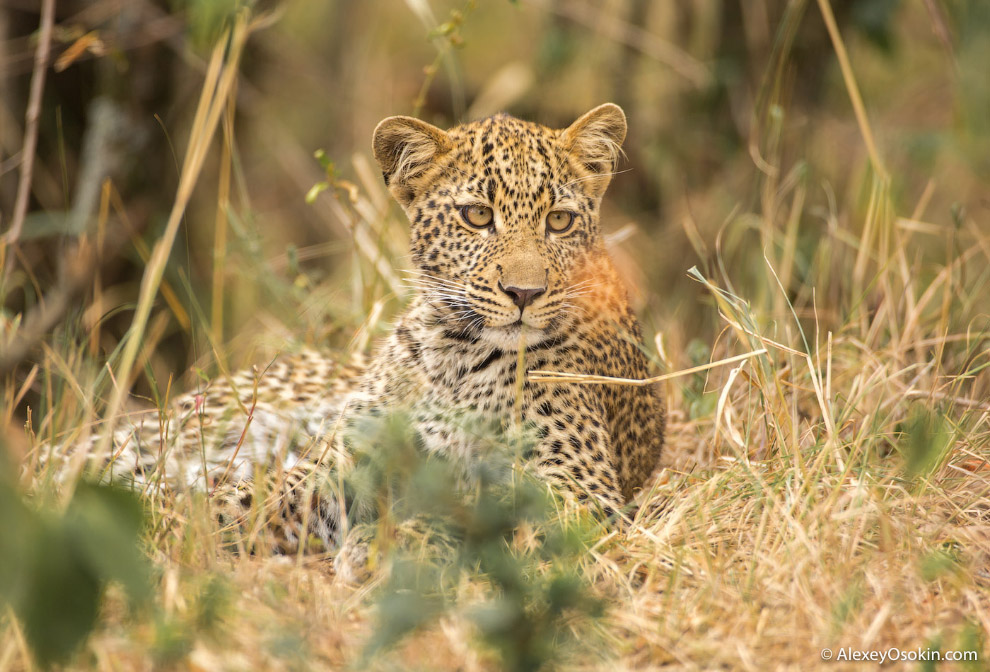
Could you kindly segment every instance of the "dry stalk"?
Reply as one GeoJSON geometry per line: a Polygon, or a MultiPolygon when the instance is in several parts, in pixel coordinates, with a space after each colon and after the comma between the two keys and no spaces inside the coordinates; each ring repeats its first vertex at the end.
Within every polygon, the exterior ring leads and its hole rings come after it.
{"type": "Polygon", "coordinates": [[[865,143],[874,169],[882,182],[886,183],[889,178],[876,146],[859,89],[855,79],[845,46],[837,25],[829,0],[818,0],[818,4],[835,50],[846,88],[850,98],[859,127],[865,143]]]}
{"type": "Polygon", "coordinates": [[[767,353],[765,347],[751,352],[683,370],[649,378],[641,379],[624,378],[586,374],[540,370],[532,370],[528,372],[529,381],[542,383],[561,382],[580,384],[609,384],[635,386],[645,386],[671,379],[681,377],[744,360],[767,353]]]}
{"type": "MultiPolygon", "coordinates": [[[[221,114],[232,91],[243,46],[252,28],[246,13],[241,13],[232,28],[227,30],[214,48],[195,115],[175,201],[162,238],[155,245],[141,285],[138,303],[116,376],[117,380],[106,414],[110,431],[129,390],[131,375],[141,344],[154,299],[157,294],[184,212],[197,182],[221,114]]],[[[107,454],[113,432],[105,431],[95,449],[96,456],[107,454]]]]}

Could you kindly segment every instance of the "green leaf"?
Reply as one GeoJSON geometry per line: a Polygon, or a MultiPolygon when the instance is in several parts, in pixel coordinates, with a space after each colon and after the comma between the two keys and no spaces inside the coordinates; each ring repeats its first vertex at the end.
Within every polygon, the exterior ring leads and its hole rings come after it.
{"type": "Polygon", "coordinates": [[[335,167],[334,163],[323,149],[317,149],[314,153],[314,155],[324,172],[330,177],[335,174],[335,167]]]}
{"type": "Polygon", "coordinates": [[[959,565],[957,559],[952,553],[950,549],[942,548],[932,550],[923,557],[920,563],[919,569],[922,579],[927,582],[931,582],[959,570],[959,565]]]}
{"type": "Polygon", "coordinates": [[[315,184],[310,188],[305,197],[305,202],[310,205],[313,204],[319,195],[321,193],[329,188],[329,184],[324,181],[315,184]]]}
{"type": "Polygon", "coordinates": [[[131,493],[107,487],[79,483],[66,513],[61,515],[49,510],[37,511],[27,506],[11,483],[0,478],[0,598],[11,606],[21,624],[26,640],[39,664],[45,666],[66,661],[96,626],[102,594],[107,581],[121,582],[134,602],[146,600],[150,593],[147,563],[138,546],[143,520],[143,512],[139,501],[131,493]]]}
{"type": "Polygon", "coordinates": [[[24,579],[33,559],[33,552],[36,536],[39,532],[39,522],[35,513],[26,507],[11,484],[6,479],[0,478],[0,559],[0,601],[15,604],[19,602],[26,589],[24,579]]]}
{"type": "Polygon", "coordinates": [[[901,438],[897,445],[899,450],[905,459],[905,470],[908,477],[912,479],[930,475],[943,461],[952,445],[953,432],[951,425],[941,411],[931,410],[917,403],[908,418],[900,428],[901,438]]]}
{"type": "Polygon", "coordinates": [[[22,624],[26,639],[39,663],[43,666],[65,661],[86,638],[96,624],[102,586],[100,580],[77,553],[57,522],[53,525],[49,520],[37,537],[30,569],[25,576],[25,590],[22,598],[15,606],[15,612],[22,624]]]}
{"type": "Polygon", "coordinates": [[[149,596],[149,579],[145,559],[138,546],[138,542],[144,518],[142,505],[136,496],[123,489],[79,482],[65,517],[66,533],[78,550],[81,559],[101,581],[120,581],[133,601],[144,602],[149,596]]]}

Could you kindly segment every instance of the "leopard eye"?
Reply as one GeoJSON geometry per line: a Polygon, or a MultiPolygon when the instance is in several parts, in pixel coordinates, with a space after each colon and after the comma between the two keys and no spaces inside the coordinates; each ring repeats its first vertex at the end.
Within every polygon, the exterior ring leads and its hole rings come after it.
{"type": "Polygon", "coordinates": [[[470,227],[481,230],[491,227],[493,223],[493,212],[492,208],[482,205],[467,205],[460,208],[461,214],[463,219],[470,227]]]}
{"type": "Polygon", "coordinates": [[[562,210],[557,210],[549,213],[546,218],[546,222],[548,231],[558,234],[566,233],[572,226],[575,220],[575,213],[562,210]]]}

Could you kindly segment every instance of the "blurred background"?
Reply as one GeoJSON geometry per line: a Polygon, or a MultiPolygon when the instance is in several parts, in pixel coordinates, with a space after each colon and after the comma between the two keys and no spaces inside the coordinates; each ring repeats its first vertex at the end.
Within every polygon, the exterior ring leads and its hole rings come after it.
{"type": "MultiPolygon", "coordinates": [[[[721,324],[707,290],[685,274],[692,265],[767,311],[772,323],[787,308],[763,257],[785,262],[779,279],[800,318],[840,331],[850,307],[844,304],[870,213],[874,172],[818,2],[795,0],[473,0],[293,0],[276,3],[225,0],[57,0],[27,208],[15,240],[11,238],[42,7],[37,0],[0,0],[0,232],[6,234],[1,290],[5,372],[23,382],[32,363],[68,348],[98,366],[115,352],[130,325],[149,251],[165,228],[213,43],[238,9],[248,6],[257,22],[245,46],[234,98],[212,143],[153,307],[144,371],[134,388],[147,396],[192,366],[207,370],[219,353],[237,366],[296,341],[333,348],[365,347],[402,305],[403,288],[382,269],[404,265],[405,218],[388,198],[369,153],[372,129],[386,115],[414,114],[443,127],[501,111],[559,128],[600,102],[615,101],[630,120],[625,159],[603,205],[603,220],[648,334],[663,333],[668,367],[690,366],[692,343],[711,350],[721,324]],[[18,329],[28,342],[11,345],[18,329]]],[[[905,257],[910,274],[933,275],[958,248],[973,245],[990,212],[990,5],[982,0],[833,0],[830,5],[858,82],[874,141],[889,174],[880,176],[893,210],[886,219],[911,246],[905,257]]],[[[959,319],[963,326],[987,305],[975,296],[959,319]]],[[[21,413],[39,397],[37,382],[16,400],[21,413]]]]}

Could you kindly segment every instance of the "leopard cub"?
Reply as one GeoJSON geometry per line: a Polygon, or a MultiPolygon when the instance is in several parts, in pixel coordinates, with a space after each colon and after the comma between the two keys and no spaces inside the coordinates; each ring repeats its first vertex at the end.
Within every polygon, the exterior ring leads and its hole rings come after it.
{"type": "Polygon", "coordinates": [[[265,523],[279,551],[292,552],[315,535],[328,549],[340,545],[342,494],[332,492],[331,464],[347,453],[346,429],[363,415],[396,409],[409,414],[427,450],[464,457],[476,450],[476,441],[462,420],[471,415],[506,427],[521,422],[538,436],[534,457],[537,473],[577,499],[590,500],[607,513],[620,509],[656,468],[663,444],[665,410],[658,388],[517,381],[520,353],[526,370],[548,370],[630,378],[649,377],[639,325],[605,247],[599,220],[599,205],[613,173],[626,132],[626,119],[620,107],[605,103],[559,131],[502,114],[445,131],[413,117],[389,117],[374,130],[373,149],[388,188],[410,219],[415,296],[371,361],[340,366],[331,358],[309,351],[281,358],[264,372],[241,372],[214,383],[208,390],[178,398],[164,426],[158,417],[117,429],[113,437],[112,464],[103,473],[138,481],[210,487],[224,521],[244,521],[264,491],[265,523]],[[266,471],[265,483],[254,483],[260,464],[266,471]]]}

